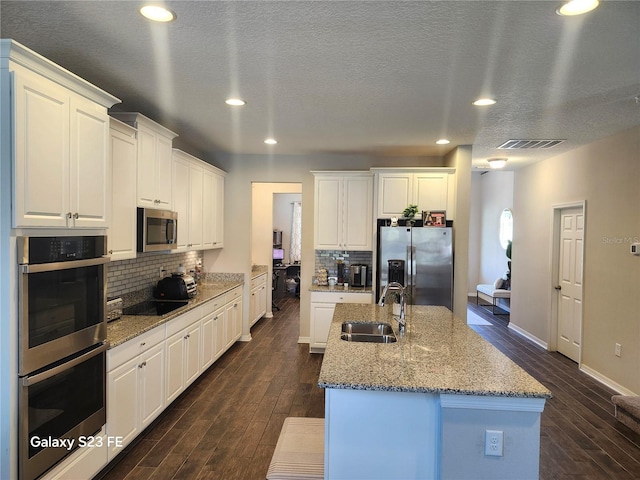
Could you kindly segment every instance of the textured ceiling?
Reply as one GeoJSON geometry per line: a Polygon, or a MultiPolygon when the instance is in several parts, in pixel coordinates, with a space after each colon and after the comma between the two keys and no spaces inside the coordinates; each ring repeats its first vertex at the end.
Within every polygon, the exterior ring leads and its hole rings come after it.
{"type": "Polygon", "coordinates": [[[442,155],[456,145],[472,144],[474,164],[483,165],[488,157],[508,156],[511,168],[559,153],[640,124],[640,107],[633,98],[640,94],[640,1],[603,1],[598,9],[582,17],[560,17],[554,13],[560,2],[544,1],[258,1],[165,1],[179,18],[168,25],[151,24],[136,12],[141,2],[115,1],[1,1],[0,6],[1,37],[12,38],[124,100],[117,110],[138,111],[176,131],[193,152],[207,155],[213,151],[296,154],[332,152],[397,156],[442,155]],[[514,138],[568,140],[549,151],[500,151],[495,147],[514,138]],[[482,108],[470,105],[478,96],[493,96],[499,101],[495,106],[482,108]],[[249,104],[233,110],[222,102],[229,96],[242,96],[249,104]],[[440,148],[433,143],[442,136],[451,139],[452,145],[440,148]],[[272,148],[261,143],[268,136],[276,137],[280,143],[272,148]]]}

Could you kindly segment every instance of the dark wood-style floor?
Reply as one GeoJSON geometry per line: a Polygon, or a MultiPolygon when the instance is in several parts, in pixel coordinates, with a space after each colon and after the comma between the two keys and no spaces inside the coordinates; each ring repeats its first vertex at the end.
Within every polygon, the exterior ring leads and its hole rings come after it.
{"type": "MultiPolygon", "coordinates": [[[[308,354],[308,345],[299,345],[299,300],[289,297],[280,303],[281,310],[271,319],[262,319],[252,329],[253,340],[248,343],[237,343],[178,399],[130,446],[97,477],[107,480],[160,479],[264,479],[284,420],[288,416],[324,417],[324,392],[316,386],[323,355],[308,354]]],[[[610,399],[613,392],[579,371],[576,364],[559,354],[547,352],[506,328],[509,316],[495,316],[475,304],[475,299],[468,307],[492,324],[487,326],[472,326],[475,330],[549,388],[555,396],[547,402],[542,416],[540,478],[545,480],[566,479],[640,479],[640,436],[615,420],[610,399]]]]}

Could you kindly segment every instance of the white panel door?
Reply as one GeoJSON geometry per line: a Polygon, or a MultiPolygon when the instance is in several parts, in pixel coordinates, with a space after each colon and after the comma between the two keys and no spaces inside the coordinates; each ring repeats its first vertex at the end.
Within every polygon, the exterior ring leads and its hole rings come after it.
{"type": "Polygon", "coordinates": [[[159,202],[156,208],[167,209],[171,209],[172,201],[172,140],[161,135],[157,135],[156,140],[157,170],[157,198],[159,202]]]}
{"type": "Polygon", "coordinates": [[[216,217],[217,213],[216,208],[216,196],[217,192],[216,175],[210,170],[204,167],[203,174],[202,201],[202,247],[206,249],[210,248],[214,248],[216,240],[216,217]]]}
{"type": "Polygon", "coordinates": [[[343,231],[344,247],[350,250],[363,250],[367,251],[372,250],[372,213],[373,191],[373,178],[370,176],[357,176],[351,177],[347,176],[344,180],[343,225],[343,231]]]}
{"type": "Polygon", "coordinates": [[[342,177],[324,178],[316,178],[315,187],[315,249],[329,250],[342,248],[342,188],[343,182],[342,177]]]}
{"type": "Polygon", "coordinates": [[[377,218],[394,216],[401,217],[404,210],[412,201],[413,173],[385,173],[379,175],[378,186],[378,205],[377,218]]]}
{"type": "Polygon", "coordinates": [[[165,344],[166,348],[166,367],[165,371],[166,383],[166,405],[169,405],[184,389],[184,374],[185,370],[184,363],[186,344],[185,337],[187,332],[181,331],[167,339],[165,344]]]}
{"type": "Polygon", "coordinates": [[[73,226],[78,227],[86,227],[103,228],[107,227],[108,202],[110,201],[110,177],[108,151],[109,145],[109,120],[106,109],[82,97],[73,95],[71,99],[70,140],[70,208],[74,219],[73,226]]]}
{"type": "Polygon", "coordinates": [[[413,203],[419,207],[419,211],[442,210],[446,210],[448,201],[448,173],[421,173],[414,176],[414,186],[413,203]]]}
{"type": "Polygon", "coordinates": [[[156,157],[156,137],[154,133],[144,128],[139,127],[138,132],[137,183],[137,198],[138,206],[144,207],[159,208],[156,202],[157,198],[157,194],[158,171],[156,157]]]}
{"type": "Polygon", "coordinates": [[[202,166],[191,164],[189,176],[189,240],[188,249],[202,249],[203,243],[203,171],[202,166]]]}
{"type": "Polygon", "coordinates": [[[580,362],[581,333],[582,325],[582,286],[584,223],[584,216],[582,208],[570,208],[561,210],[560,217],[560,247],[558,283],[556,288],[559,294],[558,305],[558,352],[577,362],[580,362]]]}
{"type": "Polygon", "coordinates": [[[111,206],[110,223],[108,236],[109,252],[112,261],[136,258],[136,230],[137,226],[136,209],[136,151],[137,147],[134,130],[126,128],[128,134],[115,129],[111,129],[111,147],[110,151],[112,176],[111,183],[111,206]]]}
{"type": "Polygon", "coordinates": [[[333,318],[335,307],[335,303],[311,303],[311,337],[310,348],[325,348],[331,323],[333,318]]]}
{"type": "Polygon", "coordinates": [[[109,460],[113,459],[120,450],[134,439],[139,434],[138,411],[139,386],[138,377],[138,371],[140,367],[140,362],[137,357],[108,373],[107,378],[107,432],[110,437],[122,437],[122,447],[109,446],[109,460]]]}
{"type": "Polygon", "coordinates": [[[144,367],[140,369],[140,396],[139,400],[140,410],[140,421],[141,429],[143,429],[153,421],[164,409],[164,379],[165,355],[164,344],[160,343],[140,356],[142,360],[141,365],[144,367]]]}
{"type": "Polygon", "coordinates": [[[215,311],[203,318],[201,327],[202,341],[201,370],[204,371],[213,363],[215,358],[216,338],[216,332],[215,311]]]}
{"type": "Polygon", "coordinates": [[[14,84],[15,120],[14,124],[15,146],[15,198],[13,223],[15,227],[42,226],[67,227],[69,208],[69,135],[70,99],[69,92],[31,72],[16,67],[14,74],[14,84]]]}
{"type": "Polygon", "coordinates": [[[177,249],[182,250],[186,250],[190,241],[189,236],[189,225],[190,221],[189,210],[189,170],[190,166],[188,161],[174,155],[173,162],[173,186],[175,193],[173,196],[173,211],[177,212],[178,216],[177,245],[177,249]]]}
{"type": "Polygon", "coordinates": [[[197,322],[186,329],[185,342],[186,340],[185,359],[185,387],[189,385],[199,376],[201,363],[200,358],[201,332],[201,327],[200,322],[197,322]]]}

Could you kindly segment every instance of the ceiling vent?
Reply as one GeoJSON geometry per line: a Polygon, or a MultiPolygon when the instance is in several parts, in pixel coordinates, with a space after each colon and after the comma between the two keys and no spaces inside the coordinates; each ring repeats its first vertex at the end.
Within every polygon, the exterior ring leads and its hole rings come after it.
{"type": "Polygon", "coordinates": [[[505,142],[496,148],[501,149],[508,149],[512,150],[517,149],[548,149],[556,146],[565,141],[566,140],[553,139],[535,140],[517,139],[513,139],[505,142]]]}

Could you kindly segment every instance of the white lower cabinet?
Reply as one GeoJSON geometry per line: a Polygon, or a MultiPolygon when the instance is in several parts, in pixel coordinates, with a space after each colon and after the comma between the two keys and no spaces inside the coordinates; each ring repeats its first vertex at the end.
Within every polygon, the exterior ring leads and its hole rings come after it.
{"type": "Polygon", "coordinates": [[[310,353],[322,353],[326,347],[327,339],[335,308],[336,303],[353,303],[366,304],[372,302],[372,292],[344,292],[337,291],[333,292],[311,292],[310,331],[310,353]]]}
{"type": "Polygon", "coordinates": [[[265,273],[256,277],[251,280],[250,303],[250,326],[252,326],[267,313],[267,293],[266,286],[267,274],[265,273]]]}
{"type": "Polygon", "coordinates": [[[163,324],[152,330],[108,351],[107,362],[107,435],[111,438],[119,438],[119,442],[113,442],[109,447],[109,461],[113,458],[162,412],[165,406],[164,397],[165,373],[165,351],[164,347],[165,329],[163,324]]]}
{"type": "Polygon", "coordinates": [[[81,454],[76,452],[50,472],[46,478],[91,478],[110,461],[142,431],[203,372],[241,337],[242,329],[242,303],[243,287],[239,286],[228,292],[220,295],[179,316],[108,351],[107,358],[107,425],[103,428],[105,448],[99,449],[86,448],[81,454]],[[104,452],[104,462],[99,458],[99,451],[104,452]],[[89,472],[89,465],[95,465],[94,469],[89,472]]]}
{"type": "Polygon", "coordinates": [[[107,444],[107,438],[104,428],[93,436],[91,447],[88,442],[85,446],[79,448],[63,461],[40,477],[40,480],[61,480],[91,478],[98,472],[108,463],[107,444]]]}
{"type": "Polygon", "coordinates": [[[198,377],[201,371],[200,353],[201,343],[201,308],[195,308],[167,324],[167,338],[165,342],[166,356],[166,404],[172,402],[189,385],[198,377]]]}

